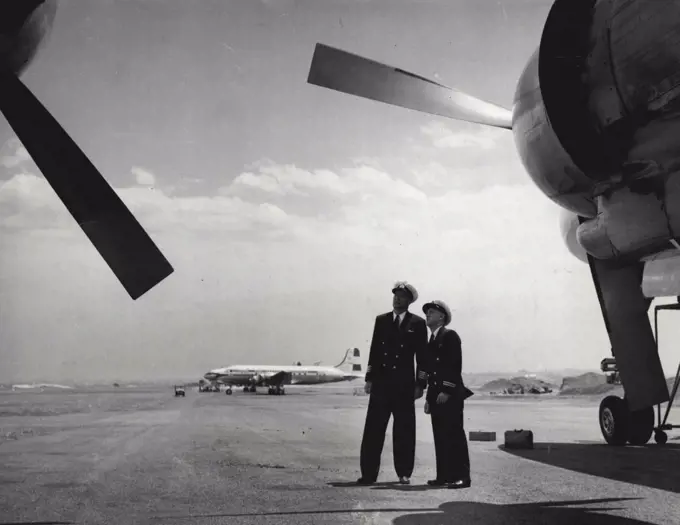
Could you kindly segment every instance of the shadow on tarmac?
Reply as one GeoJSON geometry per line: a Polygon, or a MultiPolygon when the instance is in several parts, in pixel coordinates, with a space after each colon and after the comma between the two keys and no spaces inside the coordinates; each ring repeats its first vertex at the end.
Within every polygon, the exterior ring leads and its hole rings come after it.
{"type": "Polygon", "coordinates": [[[584,444],[580,443],[535,443],[533,450],[506,449],[502,444],[498,447],[505,452],[526,459],[569,470],[622,482],[634,484],[671,492],[680,493],[680,471],[677,467],[680,463],[680,444],[668,444],[661,446],[654,444],[638,447],[617,447],[599,443],[584,444]]]}
{"type": "Polygon", "coordinates": [[[610,514],[608,512],[623,508],[619,506],[602,506],[597,504],[626,501],[632,498],[611,498],[605,499],[517,504],[496,504],[472,502],[451,502],[440,505],[439,512],[421,512],[398,517],[393,520],[393,525],[432,525],[477,523],[487,525],[541,524],[562,525],[648,525],[651,523],[610,514]],[[598,505],[585,508],[582,505],[598,505]]]}
{"type": "Polygon", "coordinates": [[[495,504],[471,502],[455,502],[445,503],[436,508],[414,509],[410,508],[340,509],[328,509],[293,511],[274,511],[268,512],[200,514],[173,516],[153,516],[149,520],[192,520],[209,518],[283,516],[358,514],[363,515],[393,513],[408,513],[394,519],[392,523],[396,525],[425,525],[478,523],[488,525],[538,524],[563,525],[652,525],[648,522],[607,514],[612,511],[621,510],[620,506],[602,506],[601,504],[629,501],[638,498],[610,498],[602,499],[518,504],[495,504]],[[591,505],[585,509],[583,505],[591,505]]]}

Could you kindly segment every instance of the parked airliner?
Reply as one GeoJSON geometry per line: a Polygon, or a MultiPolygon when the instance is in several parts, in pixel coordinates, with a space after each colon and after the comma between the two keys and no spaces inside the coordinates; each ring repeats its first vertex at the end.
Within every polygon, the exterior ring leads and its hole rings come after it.
{"type": "MultiPolygon", "coordinates": [[[[219,385],[226,385],[226,395],[232,395],[232,386],[243,386],[244,392],[256,392],[257,386],[268,386],[268,394],[277,395],[285,394],[284,385],[311,385],[349,381],[365,377],[359,362],[360,354],[359,348],[350,348],[346,352],[342,361],[334,367],[328,366],[304,366],[299,363],[292,365],[232,365],[211,370],[203,376],[213,388],[219,388],[219,385]]],[[[201,387],[202,390],[211,390],[210,386],[206,388],[201,387]]]]}

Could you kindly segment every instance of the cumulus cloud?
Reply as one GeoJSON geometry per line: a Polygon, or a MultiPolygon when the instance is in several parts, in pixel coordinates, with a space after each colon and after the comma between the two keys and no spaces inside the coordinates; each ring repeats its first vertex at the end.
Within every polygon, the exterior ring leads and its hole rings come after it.
{"type": "Polygon", "coordinates": [[[140,167],[135,166],[131,170],[132,174],[135,175],[136,180],[137,184],[144,186],[155,186],[155,177],[153,173],[140,167]]]}
{"type": "Polygon", "coordinates": [[[420,130],[425,136],[429,138],[435,147],[444,149],[445,148],[455,149],[469,147],[476,147],[486,150],[491,150],[495,148],[499,140],[508,135],[507,130],[498,129],[487,126],[479,126],[473,131],[466,131],[460,130],[461,126],[458,125],[459,130],[455,131],[441,121],[433,121],[428,124],[421,127],[420,130]]]}
{"type": "Polygon", "coordinates": [[[6,142],[0,150],[0,164],[7,168],[15,168],[23,163],[31,160],[30,156],[27,151],[18,138],[14,137],[6,142]]]}

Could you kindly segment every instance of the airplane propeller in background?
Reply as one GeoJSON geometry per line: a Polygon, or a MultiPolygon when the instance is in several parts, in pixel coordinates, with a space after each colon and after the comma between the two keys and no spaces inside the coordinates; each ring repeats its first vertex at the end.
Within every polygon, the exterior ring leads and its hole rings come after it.
{"type": "Polygon", "coordinates": [[[430,114],[506,129],[512,129],[512,111],[471,96],[462,92],[400,69],[396,68],[343,51],[317,42],[308,77],[308,83],[365,98],[430,114]]]}
{"type": "Polygon", "coordinates": [[[14,24],[3,25],[0,43],[3,47],[0,51],[0,110],[39,169],[133,300],[137,299],[172,273],[173,268],[116,193],[81,150],[49,112],[17,77],[32,59],[39,44],[51,25],[56,9],[55,2],[34,2],[23,0],[0,7],[0,15],[6,20],[13,18],[14,24]]]}

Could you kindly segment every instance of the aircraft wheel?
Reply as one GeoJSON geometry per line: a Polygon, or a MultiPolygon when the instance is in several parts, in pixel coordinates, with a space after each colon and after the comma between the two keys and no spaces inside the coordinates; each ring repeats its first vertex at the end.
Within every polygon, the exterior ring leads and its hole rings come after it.
{"type": "Polygon", "coordinates": [[[653,406],[639,411],[630,412],[629,427],[629,435],[628,442],[632,445],[645,445],[650,439],[654,430],[654,423],[655,419],[653,406]]]}
{"type": "Polygon", "coordinates": [[[654,434],[654,439],[657,444],[662,445],[666,444],[668,437],[666,432],[661,430],[657,430],[654,434]]]}
{"type": "Polygon", "coordinates": [[[624,446],[628,440],[629,432],[628,410],[626,402],[622,399],[616,396],[607,396],[602,400],[599,410],[599,422],[602,434],[608,444],[615,446],[624,446]]]}
{"type": "Polygon", "coordinates": [[[232,389],[230,388],[226,390],[225,393],[227,395],[232,395],[232,389]]]}

